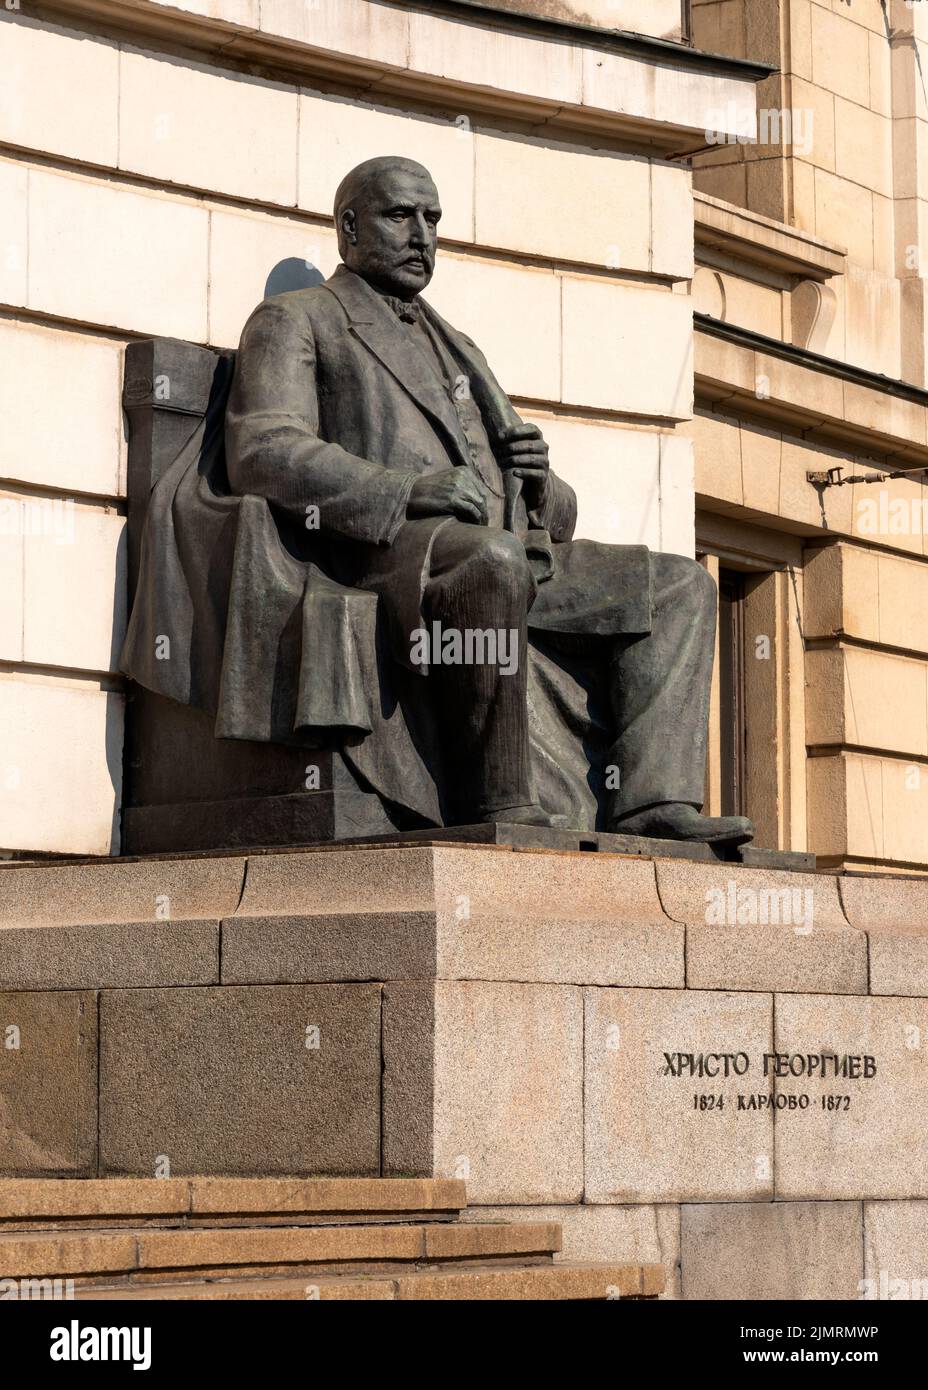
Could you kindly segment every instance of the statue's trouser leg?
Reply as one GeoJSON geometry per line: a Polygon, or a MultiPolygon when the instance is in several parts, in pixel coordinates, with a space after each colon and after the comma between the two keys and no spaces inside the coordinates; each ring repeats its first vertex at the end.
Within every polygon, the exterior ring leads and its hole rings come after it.
{"type": "Polygon", "coordinates": [[[431,705],[440,724],[444,779],[443,793],[449,812],[458,823],[483,817],[498,809],[531,802],[527,704],[527,614],[535,595],[535,584],[522,543],[508,533],[455,522],[444,526],[435,538],[422,609],[428,624],[439,622],[444,633],[460,632],[465,651],[474,632],[494,634],[495,660],[458,664],[437,663],[434,649],[428,680],[431,705]]]}
{"type": "Polygon", "coordinates": [[[620,787],[608,793],[607,820],[662,802],[682,802],[701,808],[704,796],[708,719],[718,592],[712,578],[697,562],[678,555],[652,553],[652,630],[648,636],[628,643],[619,642],[611,659],[610,684],[618,737],[606,761],[619,769],[620,787]]]}

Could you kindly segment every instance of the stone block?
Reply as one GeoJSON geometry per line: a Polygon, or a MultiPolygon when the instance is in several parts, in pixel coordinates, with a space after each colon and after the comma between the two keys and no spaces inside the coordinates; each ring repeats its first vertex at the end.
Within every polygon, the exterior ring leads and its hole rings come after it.
{"type": "Polygon", "coordinates": [[[689,280],[694,275],[693,216],[693,177],[691,172],[678,164],[654,159],[651,163],[651,270],[653,274],[689,280]]]}
{"type": "Polygon", "coordinates": [[[612,284],[606,279],[563,277],[563,342],[564,364],[563,398],[566,403],[607,409],[637,415],[687,420],[692,412],[693,347],[692,338],[692,305],[688,296],[612,284]]]}
{"type": "Polygon", "coordinates": [[[319,215],[331,218],[337,187],[349,170],[367,159],[399,153],[426,166],[436,182],[442,206],[441,237],[467,242],[474,241],[474,135],[470,123],[450,113],[443,117],[401,113],[397,110],[304,90],[300,94],[299,153],[299,206],[319,215]]]}
{"type": "MultiPolygon", "coordinates": [[[[797,114],[792,118],[804,122],[797,132],[794,127],[794,146],[797,142],[795,136],[801,133],[804,138],[802,142],[802,153],[807,162],[835,173],[836,147],[836,99],[833,93],[793,75],[791,110],[797,114]]],[[[838,172],[844,177],[845,144],[841,143],[842,168],[838,172]]],[[[838,99],[842,109],[850,104],[838,99]]]]}
{"type": "MultiPolygon", "coordinates": [[[[840,544],[817,551],[808,552],[805,564],[805,632],[807,637],[831,637],[845,633],[875,643],[881,641],[881,620],[884,610],[881,593],[882,565],[885,558],[892,567],[887,576],[887,584],[892,591],[901,577],[897,572],[903,569],[909,584],[919,583],[920,567],[858,546],[840,544]]],[[[928,614],[925,615],[925,631],[928,642],[928,614]]],[[[892,614],[886,613],[887,618],[892,622],[892,614]]],[[[905,643],[892,642],[899,647],[905,643]]]]}
{"type": "Polygon", "coordinates": [[[928,1297],[928,1202],[921,1201],[864,1202],[864,1275],[860,1296],[869,1301],[925,1301],[928,1297]]]}
{"type": "Polygon", "coordinates": [[[895,137],[892,120],[836,95],[834,122],[835,146],[835,171],[838,175],[885,197],[893,197],[893,146],[895,137]]]}
{"type": "MultiPolygon", "coordinates": [[[[553,402],[561,400],[561,338],[560,277],[549,270],[526,266],[512,266],[444,253],[439,257],[435,277],[425,297],[456,328],[474,338],[486,356],[493,371],[509,395],[553,402]]],[[[576,343],[575,352],[587,351],[583,343],[576,343]]]]}
{"type": "Polygon", "coordinates": [[[356,1178],[288,1179],[194,1178],[189,1182],[191,1216],[213,1221],[218,1216],[268,1216],[291,1217],[311,1215],[330,1220],[348,1214],[356,1218],[362,1216],[435,1213],[436,1217],[456,1216],[466,1203],[465,1183],[456,1180],[356,1178]]]}
{"type": "Polygon", "coordinates": [[[95,994],[57,991],[0,994],[0,1034],[4,1041],[0,1054],[0,1108],[5,1118],[0,1140],[0,1174],[15,1176],[93,1175],[97,1158],[97,1003],[95,994]]]}
{"type": "Polygon", "coordinates": [[[928,753],[928,710],[926,706],[926,668],[923,662],[888,653],[849,646],[806,653],[806,682],[811,696],[806,702],[806,731],[808,744],[831,744],[845,742],[865,747],[922,756],[928,753]],[[891,721],[885,717],[889,708],[893,711],[891,721]]]}
{"type": "Polygon", "coordinates": [[[413,11],[408,14],[409,46],[406,61],[410,70],[423,76],[491,91],[514,93],[539,98],[547,103],[581,105],[584,89],[580,47],[539,37],[508,33],[488,23],[461,24],[460,19],[413,11]]]}
{"type": "Polygon", "coordinates": [[[742,482],[745,507],[774,517],[778,512],[782,446],[782,436],[780,431],[744,423],[740,428],[741,442],[742,482]]]}
{"type": "Polygon", "coordinates": [[[66,854],[108,854],[118,852],[124,696],[100,689],[96,682],[0,673],[0,726],[7,732],[8,750],[3,759],[0,789],[0,847],[66,854]],[[49,741],[48,730],[68,729],[68,738],[49,741]]]}
{"type": "Polygon", "coordinates": [[[773,1119],[767,1108],[737,1111],[737,1094],[771,1094],[771,1083],[761,1075],[761,1056],[772,1048],[772,1004],[768,995],[714,992],[619,989],[585,990],[585,1200],[598,1203],[762,1200],[773,1195],[773,1119]],[[668,1074],[665,1054],[714,1053],[718,1051],[747,1053],[752,1066],[745,1076],[710,1079],[668,1074]],[[700,1109],[693,1097],[702,1094],[724,1098],[722,1108],[700,1109]]]}
{"type": "Polygon", "coordinates": [[[209,341],[219,347],[237,347],[246,320],[269,293],[279,292],[285,287],[302,288],[326,278],[333,272],[339,260],[334,229],[295,219],[213,209],[211,213],[210,262],[209,341]]]}
{"type": "Polygon", "coordinates": [[[148,1219],[162,1217],[178,1221],[186,1215],[190,1206],[190,1186],[187,1181],[168,1179],[19,1179],[0,1180],[0,1226],[4,1231],[19,1229],[64,1229],[116,1222],[126,1225],[144,1225],[148,1219]]]}
{"type": "MultiPolygon", "coordinates": [[[[879,640],[888,645],[928,653],[928,568],[918,562],[879,552],[876,562],[878,566],[878,586],[879,640]]],[[[850,601],[855,601],[857,586],[848,583],[850,601]]]]}
{"type": "Polygon", "coordinates": [[[0,609],[0,659],[13,662],[22,662],[23,642],[23,556],[24,538],[22,532],[23,499],[16,494],[0,493],[0,520],[3,524],[0,539],[0,587],[6,598],[0,609]]]}
{"type": "Polygon", "coordinates": [[[781,289],[759,284],[739,275],[725,274],[723,278],[725,301],[725,322],[742,327],[775,339],[783,339],[783,316],[784,298],[781,289]]]}
{"type": "Polygon", "coordinates": [[[388,1176],[414,1172],[465,1178],[470,1204],[528,1204],[578,1201],[583,1187],[582,1088],[582,997],[577,988],[549,985],[438,981],[386,984],[384,991],[383,1172],[388,1176]]]}
{"type": "Polygon", "coordinates": [[[660,439],[660,549],[665,552],[680,553],[692,559],[695,554],[695,453],[692,440],[680,434],[661,434],[660,439]]]}
{"type": "Polygon", "coordinates": [[[104,1173],[153,1174],[160,1156],[167,1156],[173,1173],[374,1175],[380,1165],[380,987],[362,984],[349,986],[292,986],[122,990],[104,991],[101,1002],[100,1165],[104,1173]]]}
{"type": "Polygon", "coordinates": [[[669,123],[703,133],[704,143],[722,143],[727,136],[754,137],[757,128],[756,107],[753,84],[741,79],[685,71],[676,66],[647,63],[628,55],[607,52],[589,46],[583,50],[583,102],[585,106],[653,123],[669,123]]]}
{"type": "Polygon", "coordinates": [[[476,187],[476,240],[481,246],[500,247],[556,260],[577,261],[618,270],[649,271],[650,265],[651,204],[650,164],[646,158],[483,131],[477,133],[475,147],[476,187]],[[583,208],[583,217],[564,216],[565,207],[583,208]]]}
{"type": "MultiPolygon", "coordinates": [[[[560,19],[565,7],[572,17],[583,23],[596,23],[610,30],[618,29],[647,34],[662,38],[679,40],[681,36],[681,14],[678,0],[652,0],[643,11],[638,0],[541,0],[533,7],[560,19]]],[[[523,0],[506,0],[507,7],[525,9],[523,0]]]]}
{"type": "Polygon", "coordinates": [[[284,206],[296,205],[297,115],[298,92],[295,86],[264,80],[256,76],[124,46],[121,53],[119,108],[119,168],[153,179],[284,206]]]}
{"type": "Polygon", "coordinates": [[[463,1222],[523,1221],[527,1219],[556,1222],[561,1228],[561,1246],[554,1256],[554,1262],[639,1264],[663,1267],[665,1278],[664,1299],[679,1299],[680,1208],[669,1205],[606,1206],[582,1203],[573,1205],[518,1207],[469,1207],[462,1214],[463,1222]]]}
{"type": "Polygon", "coordinates": [[[681,1294],[687,1301],[857,1300],[862,1270],[862,1210],[859,1202],[780,1202],[684,1205],[681,1210],[681,1294]]]}
{"type": "Polygon", "coordinates": [[[780,872],[675,860],[657,860],[655,866],[662,905],[672,919],[686,924],[687,986],[693,989],[708,989],[815,992],[848,994],[867,993],[867,945],[864,933],[849,926],[841,908],[836,879],[831,876],[780,872]]]}
{"type": "Polygon", "coordinates": [[[928,860],[928,772],[924,765],[893,758],[886,758],[879,761],[873,780],[878,781],[881,804],[883,831],[883,851],[886,859],[899,862],[907,868],[913,864],[921,864],[928,860]]]}
{"type": "Polygon", "coordinates": [[[28,231],[27,202],[28,172],[25,165],[11,161],[0,161],[0,205],[4,207],[3,227],[0,233],[0,300],[6,304],[25,305],[27,297],[27,253],[28,231]]]}
{"type": "Polygon", "coordinates": [[[823,169],[816,168],[814,174],[815,200],[815,231],[817,235],[846,249],[850,260],[863,268],[873,268],[873,217],[871,193],[858,185],[838,177],[823,169]]]}
{"type": "Polygon", "coordinates": [[[843,906],[849,922],[868,937],[870,970],[870,993],[877,995],[928,997],[928,880],[912,877],[845,876],[838,879],[843,906]]]}
{"type": "Polygon", "coordinates": [[[818,4],[813,4],[811,18],[813,61],[813,81],[821,88],[838,94],[866,108],[869,102],[869,38],[864,28],[842,14],[834,13],[818,4]]]}
{"type": "Polygon", "coordinates": [[[220,929],[218,921],[187,920],[179,922],[109,923],[66,926],[4,927],[0,932],[0,988],[28,990],[127,988],[175,985],[202,985],[219,983],[220,929]]]}
{"type": "Polygon", "coordinates": [[[125,519],[108,507],[79,506],[69,498],[52,507],[47,497],[23,498],[26,516],[32,520],[24,534],[23,660],[39,665],[110,672],[116,671],[127,619],[127,595],[125,519]]]}
{"type": "Polygon", "coordinates": [[[233,911],[239,899],[245,875],[245,859],[233,856],[193,859],[171,858],[89,864],[11,864],[0,866],[0,928],[43,927],[53,925],[175,921],[212,917],[216,918],[233,911]]]}
{"type": "Polygon", "coordinates": [[[693,440],[695,467],[695,490],[697,494],[737,506],[743,505],[743,491],[741,457],[741,429],[735,418],[701,411],[685,427],[687,435],[693,440]]]}
{"type": "MultiPolygon", "coordinates": [[[[921,483],[909,478],[886,479],[878,484],[855,484],[839,491],[852,493],[848,530],[866,543],[887,546],[896,551],[905,551],[919,556],[923,554],[925,528],[922,518],[924,489],[921,483]]],[[[868,428],[880,428],[878,417],[874,415],[868,428]]],[[[880,408],[868,400],[867,408],[878,412],[880,408]]],[[[884,427],[893,428],[888,418],[882,422],[884,427]]],[[[847,389],[853,391],[852,383],[847,383],[847,389]]]]}
{"type": "Polygon", "coordinates": [[[289,39],[311,48],[331,51],[399,68],[406,68],[409,37],[409,16],[402,10],[375,0],[356,0],[350,5],[295,5],[292,0],[260,0],[260,29],[263,34],[289,39]]]}
{"type": "Polygon", "coordinates": [[[848,471],[856,467],[857,460],[847,452],[818,445],[810,447],[808,443],[784,432],[782,444],[778,511],[781,517],[821,528],[823,518],[829,530],[847,533],[852,531],[853,503],[851,487],[830,488],[823,491],[808,483],[807,472],[811,470],[826,470],[831,467],[841,467],[848,471]]]}
{"type": "Polygon", "coordinates": [[[875,1075],[856,1077],[794,1075],[776,1079],[776,1095],[808,1094],[808,1108],[776,1110],[775,1137],[776,1196],[778,1200],[883,1198],[908,1199],[928,1196],[928,999],[842,998],[817,995],[777,995],[775,1003],[776,1052],[782,1054],[875,1058],[875,1075]]]}
{"type": "Polygon", "coordinates": [[[661,437],[655,433],[557,416],[544,416],[536,412],[522,412],[540,426],[549,446],[553,469],[576,490],[579,516],[574,537],[620,544],[645,544],[660,549],[661,529],[661,437]]]}
{"type": "Polygon", "coordinates": [[[472,979],[564,984],[630,984],[671,987],[683,984],[683,928],[668,922],[657,898],[652,863],[604,855],[536,854],[494,849],[415,849],[411,848],[279,857],[279,871],[270,857],[254,860],[241,908],[223,923],[223,979],[229,981],[472,979]]]}
{"type": "Polygon", "coordinates": [[[6,13],[0,19],[0,59],[5,77],[0,99],[0,138],[4,143],[105,166],[115,166],[118,144],[118,90],[119,48],[112,40],[80,33],[19,14],[6,13]],[[48,95],[57,88],[68,90],[68,101],[51,100],[48,95]]]}
{"type": "Polygon", "coordinates": [[[59,489],[67,495],[75,491],[114,496],[120,491],[122,345],[85,334],[62,332],[35,325],[6,320],[0,323],[0,348],[5,366],[0,376],[0,414],[5,422],[0,444],[0,477],[59,489]],[[47,408],[51,396],[55,409],[47,408]]]}
{"type": "Polygon", "coordinates": [[[30,172],[29,308],[45,313],[97,325],[131,328],[138,333],[204,341],[208,335],[206,322],[208,213],[202,206],[106,182],[35,169],[30,172]],[[101,228],[118,228],[118,235],[101,235],[101,228]]]}

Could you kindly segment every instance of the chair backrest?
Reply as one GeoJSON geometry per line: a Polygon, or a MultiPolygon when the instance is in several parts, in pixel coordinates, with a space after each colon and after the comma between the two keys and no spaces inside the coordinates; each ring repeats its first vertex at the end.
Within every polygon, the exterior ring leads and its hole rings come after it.
{"type": "Polygon", "coordinates": [[[211,404],[224,399],[234,367],[235,351],[218,351],[181,340],[160,338],[132,342],[126,347],[123,400],[128,422],[127,484],[128,505],[128,558],[130,598],[134,595],[141,535],[152,488],[178,455],[209,410],[211,404]]]}

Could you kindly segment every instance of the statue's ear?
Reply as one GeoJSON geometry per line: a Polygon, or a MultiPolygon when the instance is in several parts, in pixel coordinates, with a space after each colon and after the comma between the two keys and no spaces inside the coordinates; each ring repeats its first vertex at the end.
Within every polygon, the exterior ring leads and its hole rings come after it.
{"type": "Polygon", "coordinates": [[[347,209],[343,211],[341,219],[341,230],[345,236],[352,245],[356,244],[357,240],[357,224],[356,215],[353,209],[347,209]]]}

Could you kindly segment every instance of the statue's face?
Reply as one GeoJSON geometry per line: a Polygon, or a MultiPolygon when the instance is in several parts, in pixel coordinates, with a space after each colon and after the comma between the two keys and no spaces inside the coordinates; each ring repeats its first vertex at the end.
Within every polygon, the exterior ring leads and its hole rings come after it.
{"type": "Polygon", "coordinates": [[[410,300],[428,285],[434,272],[437,244],[437,228],[441,210],[436,186],[426,174],[399,168],[379,173],[354,201],[354,207],[343,214],[341,231],[344,237],[343,257],[345,264],[382,292],[410,300]]]}

